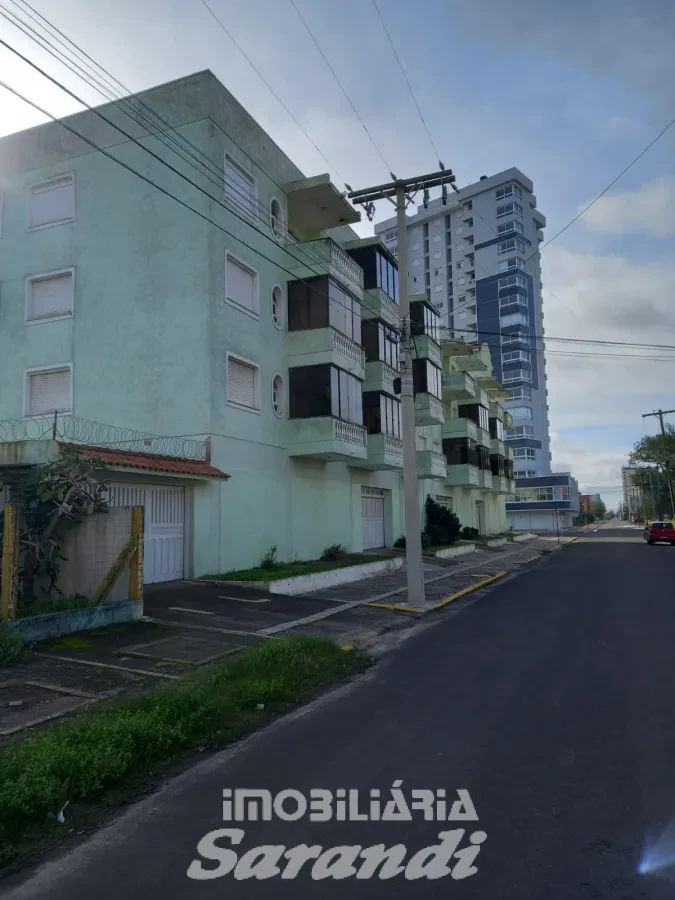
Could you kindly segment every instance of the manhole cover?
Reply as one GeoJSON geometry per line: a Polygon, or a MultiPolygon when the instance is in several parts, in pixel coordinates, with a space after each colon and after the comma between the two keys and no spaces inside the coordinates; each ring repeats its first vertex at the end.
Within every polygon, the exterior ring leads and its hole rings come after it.
{"type": "Polygon", "coordinates": [[[21,681],[17,680],[0,685],[0,735],[6,736],[57,717],[73,710],[92,699],[96,699],[94,695],[87,694],[29,681],[21,681]]]}
{"type": "Polygon", "coordinates": [[[203,665],[247,644],[233,640],[216,638],[185,636],[179,635],[161,639],[148,643],[125,648],[124,655],[194,665],[203,665]]]}

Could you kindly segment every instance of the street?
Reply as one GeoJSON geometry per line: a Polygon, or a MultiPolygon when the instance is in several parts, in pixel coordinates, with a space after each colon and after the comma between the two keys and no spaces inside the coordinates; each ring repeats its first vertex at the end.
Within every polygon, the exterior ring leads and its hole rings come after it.
{"type": "MultiPolygon", "coordinates": [[[[369,673],[280,721],[236,747],[205,758],[78,845],[41,863],[36,871],[4,889],[11,900],[82,900],[228,898],[352,897],[359,898],[447,897],[516,900],[659,900],[673,895],[673,885],[664,872],[638,873],[654,864],[655,852],[647,853],[675,817],[675,661],[674,548],[645,545],[640,529],[604,527],[510,578],[453,616],[424,619],[406,639],[399,634],[369,673]],[[439,841],[439,831],[466,827],[465,848],[471,834],[481,829],[487,836],[474,862],[478,872],[464,879],[358,879],[311,881],[311,861],[295,879],[235,880],[231,874],[212,880],[193,880],[185,874],[198,855],[197,844],[211,830],[240,826],[246,833],[236,853],[264,845],[321,845],[324,850],[342,845],[405,844],[408,856],[439,841]],[[312,788],[359,790],[364,798],[379,787],[384,806],[399,779],[408,798],[413,789],[469,790],[479,822],[427,822],[418,810],[405,822],[295,821],[223,823],[224,788],[296,789],[309,798],[312,788]]],[[[675,840],[658,844],[659,860],[675,859],[675,840]]],[[[216,869],[216,861],[202,859],[204,869],[216,869]]]]}

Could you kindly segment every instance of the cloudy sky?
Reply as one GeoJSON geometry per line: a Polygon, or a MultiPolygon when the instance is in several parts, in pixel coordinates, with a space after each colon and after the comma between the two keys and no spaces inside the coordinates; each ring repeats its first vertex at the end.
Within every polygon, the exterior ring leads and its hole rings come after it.
{"type": "MultiPolygon", "coordinates": [[[[515,164],[534,181],[539,207],[547,216],[549,239],[598,193],[675,117],[674,4],[669,0],[574,0],[563,3],[437,0],[377,0],[445,165],[454,168],[459,186],[515,164]]],[[[675,125],[591,210],[542,252],[546,333],[550,335],[675,345],[675,270],[672,264],[675,235],[675,125]]],[[[307,174],[326,171],[325,162],[198,0],[118,0],[114,5],[70,0],[30,0],[33,5],[133,91],[200,69],[210,68],[307,174]]],[[[599,357],[593,344],[575,348],[588,356],[550,355],[548,362],[554,468],[574,471],[583,489],[602,493],[610,506],[618,502],[621,467],[633,442],[645,432],[640,413],[674,405],[675,361],[599,357]]],[[[312,42],[289,0],[209,0],[214,10],[337,171],[331,173],[341,188],[345,178],[355,188],[387,179],[387,171],[312,42]]],[[[295,0],[394,173],[405,174],[434,169],[437,163],[398,69],[371,0],[295,0]]],[[[1,77],[59,116],[78,109],[78,105],[0,48],[1,77]]],[[[3,19],[0,34],[94,104],[102,99],[3,19]]],[[[0,88],[0,135],[43,121],[39,114],[0,88]]],[[[571,348],[550,342],[552,352],[571,348]]],[[[392,214],[383,204],[376,218],[392,214]]],[[[650,351],[652,357],[671,355],[666,351],[650,351]]]]}

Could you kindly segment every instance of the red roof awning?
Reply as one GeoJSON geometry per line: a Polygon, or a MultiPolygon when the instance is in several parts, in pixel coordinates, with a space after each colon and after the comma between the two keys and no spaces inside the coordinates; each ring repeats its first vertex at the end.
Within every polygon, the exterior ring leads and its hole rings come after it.
{"type": "Polygon", "coordinates": [[[105,466],[127,468],[135,470],[152,472],[157,474],[182,475],[212,478],[228,479],[230,476],[206,461],[192,460],[156,454],[70,444],[60,444],[60,446],[74,447],[86,457],[100,459],[105,466]]]}

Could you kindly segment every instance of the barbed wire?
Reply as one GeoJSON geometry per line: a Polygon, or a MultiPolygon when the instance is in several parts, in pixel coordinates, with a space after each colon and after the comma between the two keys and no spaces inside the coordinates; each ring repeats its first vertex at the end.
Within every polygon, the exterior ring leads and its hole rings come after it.
{"type": "Polygon", "coordinates": [[[29,419],[9,419],[0,421],[0,442],[10,442],[52,440],[81,444],[87,446],[163,455],[171,457],[203,461],[208,461],[208,442],[204,440],[158,435],[92,421],[72,416],[57,416],[29,419]]]}

